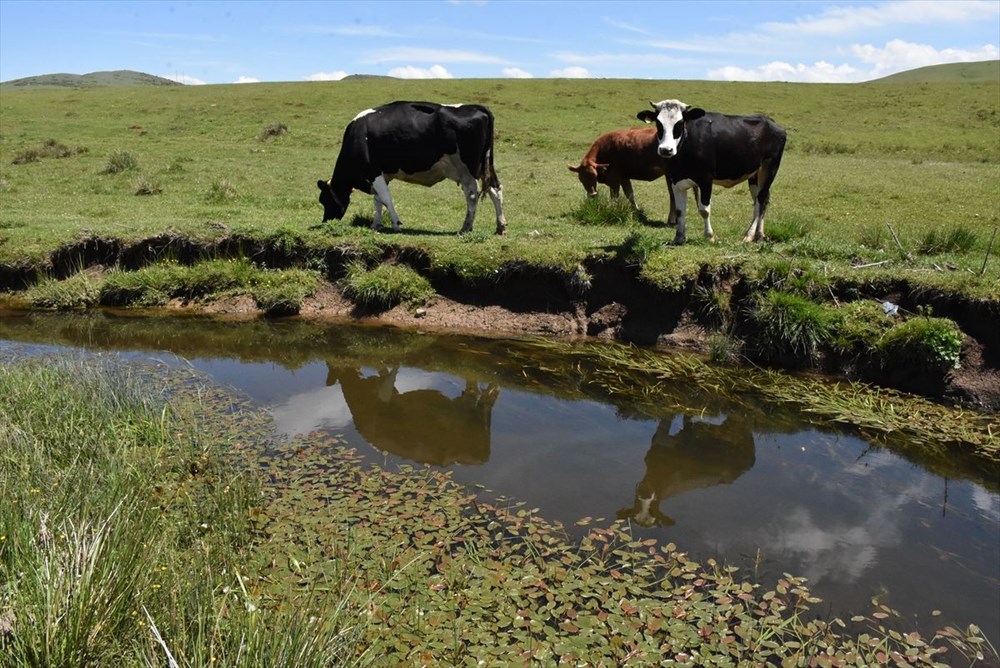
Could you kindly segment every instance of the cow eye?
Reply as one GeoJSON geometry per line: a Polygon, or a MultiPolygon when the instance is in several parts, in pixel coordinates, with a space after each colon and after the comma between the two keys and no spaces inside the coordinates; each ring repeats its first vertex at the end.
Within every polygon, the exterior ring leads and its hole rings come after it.
{"type": "Polygon", "coordinates": [[[676,123],[673,128],[673,136],[675,139],[680,138],[683,132],[683,120],[676,123]]]}

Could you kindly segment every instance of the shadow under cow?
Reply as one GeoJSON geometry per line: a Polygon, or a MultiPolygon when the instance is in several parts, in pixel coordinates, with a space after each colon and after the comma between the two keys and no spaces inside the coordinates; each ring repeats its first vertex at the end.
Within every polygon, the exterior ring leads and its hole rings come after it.
{"type": "Polygon", "coordinates": [[[645,474],[636,487],[634,505],[619,510],[617,516],[621,519],[629,518],[643,527],[675,525],[675,520],[660,509],[660,504],[665,500],[693,490],[732,483],[752,468],[755,462],[755,446],[750,422],[734,416],[726,416],[716,419],[695,418],[685,415],[661,419],[645,458],[645,474]]]}
{"type": "Polygon", "coordinates": [[[452,398],[435,389],[418,389],[401,392],[395,387],[399,367],[380,368],[375,375],[367,375],[359,368],[339,368],[328,363],[327,387],[339,383],[344,399],[350,410],[356,431],[375,448],[419,463],[443,466],[455,464],[473,465],[486,463],[490,456],[492,411],[499,393],[499,386],[491,383],[484,386],[466,378],[464,388],[459,396],[452,398]]]}

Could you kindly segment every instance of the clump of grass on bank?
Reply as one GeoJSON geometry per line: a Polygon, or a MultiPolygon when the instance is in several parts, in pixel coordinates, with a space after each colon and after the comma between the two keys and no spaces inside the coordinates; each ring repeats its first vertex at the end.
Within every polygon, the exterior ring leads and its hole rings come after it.
{"type": "Polygon", "coordinates": [[[304,270],[268,270],[257,267],[245,259],[207,261],[188,266],[172,263],[151,265],[136,271],[115,271],[107,274],[100,292],[100,302],[107,305],[126,306],[156,306],[165,304],[171,299],[195,300],[200,299],[214,299],[242,295],[251,295],[259,307],[269,315],[287,315],[297,313],[305,299],[315,293],[318,282],[317,273],[304,270]]]}
{"type": "Polygon", "coordinates": [[[258,481],[234,468],[220,445],[238,436],[231,426],[198,423],[201,407],[163,400],[154,383],[134,375],[132,365],[47,359],[4,364],[0,369],[0,419],[4,448],[0,464],[0,654],[17,666],[98,666],[199,665],[351,665],[359,650],[341,634],[356,618],[345,619],[335,601],[320,606],[323,621],[311,621],[300,613],[261,609],[240,578],[247,571],[245,549],[251,538],[248,520],[258,500],[258,481]]]}
{"type": "Polygon", "coordinates": [[[571,216],[576,222],[585,225],[601,225],[620,226],[632,224],[636,222],[635,212],[627,198],[623,197],[611,198],[602,194],[582,199],[577,207],[572,211],[571,216]]]}
{"type": "Polygon", "coordinates": [[[25,294],[26,300],[33,306],[39,308],[61,310],[87,308],[99,304],[101,296],[101,286],[104,280],[83,270],[64,280],[59,280],[52,278],[44,279],[27,290],[25,294]]]}
{"type": "Polygon", "coordinates": [[[949,319],[928,316],[915,317],[893,327],[884,333],[878,341],[877,348],[880,355],[883,367],[901,369],[918,367],[931,371],[941,371],[958,367],[963,337],[962,333],[955,323],[949,319]]]}
{"type": "Polygon", "coordinates": [[[925,233],[917,249],[920,254],[929,255],[947,253],[966,253],[972,250],[979,242],[979,237],[974,231],[964,226],[959,226],[946,230],[941,230],[934,228],[925,233]]]}
{"type": "Polygon", "coordinates": [[[365,308],[388,309],[402,303],[417,305],[429,299],[435,291],[427,279],[408,266],[400,264],[381,264],[370,271],[363,263],[355,262],[348,266],[343,282],[345,295],[357,305],[365,308]]]}
{"type": "Polygon", "coordinates": [[[832,337],[836,322],[834,311],[824,305],[794,294],[778,290],[770,290],[758,297],[749,311],[750,330],[747,335],[747,349],[754,358],[773,363],[794,364],[798,362],[812,363],[817,357],[820,351],[832,337]]]}

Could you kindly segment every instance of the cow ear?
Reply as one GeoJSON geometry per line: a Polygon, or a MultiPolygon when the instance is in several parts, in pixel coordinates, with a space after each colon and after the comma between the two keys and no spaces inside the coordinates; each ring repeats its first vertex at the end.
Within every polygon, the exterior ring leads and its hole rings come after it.
{"type": "Polygon", "coordinates": [[[706,112],[703,108],[691,108],[683,112],[683,117],[685,121],[692,121],[705,116],[706,112]]]}
{"type": "Polygon", "coordinates": [[[576,166],[569,164],[567,166],[570,171],[574,172],[579,173],[581,166],[576,166]]]}
{"type": "Polygon", "coordinates": [[[650,123],[655,121],[657,115],[652,111],[647,110],[643,110],[637,113],[636,118],[646,123],[650,123]]]}
{"type": "Polygon", "coordinates": [[[597,174],[603,176],[607,171],[610,165],[607,163],[598,163],[594,165],[596,169],[597,174]]]}

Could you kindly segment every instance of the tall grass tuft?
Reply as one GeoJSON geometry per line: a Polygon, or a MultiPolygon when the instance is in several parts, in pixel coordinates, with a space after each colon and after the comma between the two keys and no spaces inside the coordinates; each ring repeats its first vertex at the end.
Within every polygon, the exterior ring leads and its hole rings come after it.
{"type": "Polygon", "coordinates": [[[40,308],[62,310],[90,307],[99,304],[103,279],[87,272],[81,271],[64,280],[59,280],[52,278],[44,279],[27,290],[25,296],[32,306],[40,308]]]}
{"type": "Polygon", "coordinates": [[[233,183],[227,179],[223,178],[213,181],[205,195],[205,200],[209,203],[218,204],[222,204],[236,200],[238,196],[238,192],[233,183]]]}
{"type": "Polygon", "coordinates": [[[423,303],[435,293],[429,281],[410,267],[398,264],[382,264],[370,271],[359,261],[348,266],[343,285],[346,296],[359,306],[366,308],[391,308],[401,303],[412,305],[423,303]]]}
{"type": "Polygon", "coordinates": [[[258,139],[262,142],[282,136],[288,132],[287,126],[283,123],[271,123],[263,128],[259,134],[258,139]]]}
{"type": "Polygon", "coordinates": [[[793,365],[808,365],[814,363],[822,347],[831,339],[837,319],[834,311],[823,305],[797,295],[778,290],[770,290],[756,299],[748,314],[751,325],[750,332],[746,338],[748,352],[754,357],[763,361],[793,365]]]}
{"type": "Polygon", "coordinates": [[[628,225],[636,222],[635,213],[628,199],[623,197],[612,198],[602,195],[584,198],[572,212],[571,217],[580,223],[586,225],[602,225],[619,226],[628,225]]]}
{"type": "Polygon", "coordinates": [[[120,149],[116,149],[109,154],[106,164],[100,173],[107,174],[115,174],[139,168],[138,167],[138,160],[133,154],[126,150],[120,149]]]}
{"type": "Polygon", "coordinates": [[[0,657],[4,666],[91,666],[212,665],[353,665],[364,652],[358,645],[358,613],[339,598],[312,601],[302,613],[267,607],[245,584],[253,536],[249,519],[259,498],[257,479],[237,470],[216,444],[237,441],[236,425],[219,427],[204,420],[212,409],[162,394],[163,378],[142,377],[136,367],[108,360],[48,358],[0,366],[0,499],[0,657]]]}
{"type": "Polygon", "coordinates": [[[922,254],[929,255],[948,253],[966,253],[973,249],[979,241],[978,236],[975,232],[967,227],[959,225],[946,231],[934,228],[925,233],[916,251],[922,254]]]}

